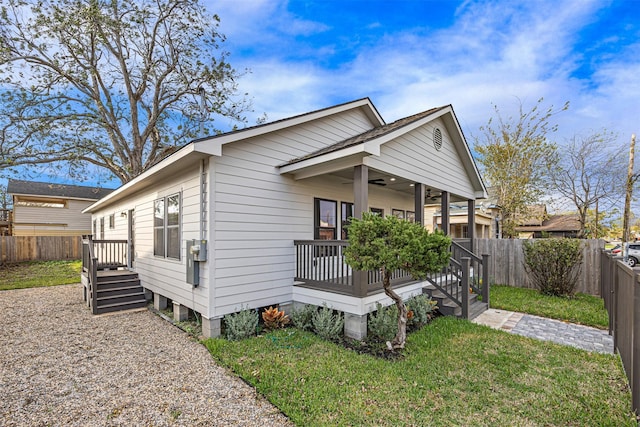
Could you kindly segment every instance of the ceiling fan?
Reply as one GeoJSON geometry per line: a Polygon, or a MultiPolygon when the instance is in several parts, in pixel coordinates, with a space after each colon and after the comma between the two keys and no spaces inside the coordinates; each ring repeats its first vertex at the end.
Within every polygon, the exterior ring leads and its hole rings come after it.
{"type": "Polygon", "coordinates": [[[426,199],[431,199],[429,200],[436,201],[441,196],[433,194],[432,196],[431,191],[431,189],[427,189],[426,195],[426,199]]]}
{"type": "Polygon", "coordinates": [[[369,185],[370,184],[382,186],[386,186],[387,184],[385,183],[383,178],[375,178],[377,179],[372,179],[368,180],[369,185]]]}

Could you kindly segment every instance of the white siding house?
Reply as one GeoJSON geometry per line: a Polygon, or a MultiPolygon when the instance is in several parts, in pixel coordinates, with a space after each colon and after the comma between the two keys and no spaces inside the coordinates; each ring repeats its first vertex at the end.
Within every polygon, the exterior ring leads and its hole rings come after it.
{"type": "MultiPolygon", "coordinates": [[[[349,216],[359,217],[363,211],[371,209],[424,221],[425,191],[438,191],[444,201],[467,201],[471,206],[476,198],[486,197],[485,189],[451,106],[434,109],[386,125],[370,100],[366,98],[287,119],[221,135],[195,140],[87,209],[96,220],[114,215],[115,228],[105,230],[105,239],[129,239],[134,247],[132,268],[138,273],[143,286],[154,294],[156,302],[168,299],[202,314],[204,335],[219,335],[222,317],[246,307],[255,308],[273,305],[288,306],[294,303],[327,304],[345,312],[347,319],[346,333],[352,336],[361,336],[363,319],[377,301],[385,301],[385,294],[362,291],[349,271],[342,277],[350,283],[342,288],[332,283],[323,288],[319,280],[304,280],[305,268],[326,268],[337,253],[316,248],[312,250],[311,260],[303,260],[301,249],[309,241],[338,241],[343,237],[342,222],[349,216]],[[188,262],[187,244],[193,240],[207,242],[207,259],[195,264],[199,272],[199,286],[192,285],[187,278],[188,262]],[[160,213],[160,203],[164,203],[164,212],[160,213]]],[[[420,292],[422,284],[413,282],[396,290],[406,296],[420,292]]],[[[337,280],[335,272],[324,281],[337,280]]]]}
{"type": "Polygon", "coordinates": [[[12,196],[13,204],[13,211],[12,234],[16,236],[79,236],[92,233],[91,215],[83,213],[84,209],[111,192],[112,190],[93,187],[9,179],[6,192],[12,196]]]}

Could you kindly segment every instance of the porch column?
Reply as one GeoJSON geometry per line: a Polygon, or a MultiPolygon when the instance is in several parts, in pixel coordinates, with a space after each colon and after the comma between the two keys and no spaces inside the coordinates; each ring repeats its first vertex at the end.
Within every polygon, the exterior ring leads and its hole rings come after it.
{"type": "Polygon", "coordinates": [[[424,212],[425,190],[424,184],[419,183],[414,183],[415,205],[414,209],[415,211],[415,222],[421,224],[424,228],[425,224],[424,212]]]}
{"type": "Polygon", "coordinates": [[[475,235],[475,200],[472,199],[468,199],[468,226],[469,250],[473,252],[475,235]]]}
{"type": "Polygon", "coordinates": [[[449,192],[445,191],[441,191],[441,227],[446,236],[450,234],[450,197],[449,192]]]}
{"type": "Polygon", "coordinates": [[[368,166],[364,165],[359,165],[354,167],[354,181],[353,185],[354,197],[354,217],[357,218],[362,219],[362,213],[367,212],[368,210],[368,166]]]}
{"type": "MultiPolygon", "coordinates": [[[[368,167],[365,165],[359,165],[354,167],[354,181],[353,185],[354,199],[354,218],[362,219],[363,213],[368,211],[368,167]]],[[[368,279],[368,272],[364,271],[357,271],[353,270],[353,295],[357,297],[364,297],[367,295],[368,279]]]]}

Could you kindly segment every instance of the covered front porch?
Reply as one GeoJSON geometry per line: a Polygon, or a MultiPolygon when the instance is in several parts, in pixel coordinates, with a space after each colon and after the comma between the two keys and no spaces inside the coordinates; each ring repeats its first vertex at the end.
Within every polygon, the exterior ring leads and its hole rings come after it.
{"type": "MultiPolygon", "coordinates": [[[[348,244],[348,226],[351,217],[361,219],[363,213],[369,211],[384,215],[395,215],[425,226],[425,204],[439,200],[444,225],[441,230],[449,230],[450,208],[452,204],[466,203],[469,234],[466,239],[459,239],[452,244],[450,264],[441,271],[430,274],[421,280],[416,280],[404,270],[394,271],[392,278],[392,287],[404,300],[421,293],[438,294],[451,306],[452,313],[464,318],[471,318],[480,313],[474,311],[474,302],[480,294],[485,308],[489,299],[488,290],[488,270],[483,258],[472,253],[475,225],[475,199],[465,198],[431,184],[413,181],[408,177],[358,164],[352,167],[330,172],[325,179],[335,181],[337,176],[344,186],[339,189],[342,194],[340,200],[314,199],[314,239],[294,241],[295,251],[295,271],[293,293],[293,303],[320,305],[326,304],[345,313],[345,335],[362,340],[366,335],[366,324],[367,314],[376,309],[376,304],[388,305],[393,302],[384,293],[381,273],[377,271],[355,271],[345,263],[344,252],[348,244]]],[[[314,173],[304,178],[317,179],[314,173]]]]}

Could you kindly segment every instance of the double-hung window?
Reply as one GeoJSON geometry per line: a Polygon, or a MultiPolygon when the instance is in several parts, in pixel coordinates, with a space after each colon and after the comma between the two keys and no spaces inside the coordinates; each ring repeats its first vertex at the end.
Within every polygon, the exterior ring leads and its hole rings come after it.
{"type": "Polygon", "coordinates": [[[316,198],[315,201],[315,223],[314,238],[317,240],[335,240],[337,237],[337,202],[334,201],[316,198]]]}
{"type": "Polygon", "coordinates": [[[154,255],[174,259],[180,259],[180,194],[174,194],[154,201],[154,255]]]}

